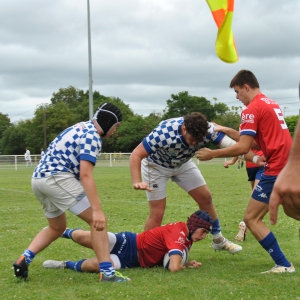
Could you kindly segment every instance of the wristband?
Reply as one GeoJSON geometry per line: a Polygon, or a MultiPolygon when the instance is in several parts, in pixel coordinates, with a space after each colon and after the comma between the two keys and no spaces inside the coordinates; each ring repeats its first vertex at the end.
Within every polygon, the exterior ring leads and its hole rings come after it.
{"type": "Polygon", "coordinates": [[[252,162],[256,164],[257,164],[257,162],[260,156],[258,155],[254,155],[252,159],[252,162]]]}

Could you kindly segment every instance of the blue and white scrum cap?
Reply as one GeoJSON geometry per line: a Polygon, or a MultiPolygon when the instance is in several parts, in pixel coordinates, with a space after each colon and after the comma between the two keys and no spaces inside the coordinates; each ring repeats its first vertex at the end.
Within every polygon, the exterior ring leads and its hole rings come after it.
{"type": "Polygon", "coordinates": [[[122,114],[118,107],[111,103],[103,103],[105,104],[101,104],[97,110],[94,115],[93,120],[95,120],[101,129],[102,131],[102,137],[106,136],[110,129],[116,124],[121,122],[122,120],[122,114]]]}

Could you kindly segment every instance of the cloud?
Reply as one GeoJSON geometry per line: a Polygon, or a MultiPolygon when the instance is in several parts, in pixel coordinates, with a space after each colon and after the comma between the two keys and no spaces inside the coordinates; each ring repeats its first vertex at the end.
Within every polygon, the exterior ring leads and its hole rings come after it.
{"type": "MultiPolygon", "coordinates": [[[[226,64],[217,58],[214,47],[217,30],[209,9],[205,1],[193,0],[188,1],[178,0],[124,0],[101,1],[90,0],[93,89],[107,96],[119,97],[132,108],[135,113],[146,115],[154,111],[161,113],[171,95],[187,90],[192,95],[204,96],[211,101],[214,97],[230,106],[240,106],[228,84],[239,69],[251,69],[256,75],[264,93],[278,101],[287,115],[298,114],[299,107],[298,91],[300,63],[299,38],[300,19],[298,15],[300,5],[298,0],[274,1],[236,1],[233,25],[233,29],[240,60],[234,64],[226,64]]],[[[1,4],[0,53],[1,60],[0,77],[0,112],[8,114],[13,122],[21,119],[32,118],[37,105],[48,102],[54,92],[71,85],[84,90],[89,89],[87,18],[87,1],[71,0],[45,1],[31,0],[23,1],[11,0],[1,4]]]]}

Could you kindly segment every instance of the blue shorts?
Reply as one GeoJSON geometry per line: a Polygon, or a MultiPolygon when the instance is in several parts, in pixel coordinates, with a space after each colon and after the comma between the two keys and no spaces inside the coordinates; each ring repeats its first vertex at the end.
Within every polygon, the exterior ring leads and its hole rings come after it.
{"type": "Polygon", "coordinates": [[[262,175],[264,171],[264,167],[256,167],[252,168],[246,168],[246,169],[248,176],[248,181],[251,181],[260,180],[262,175]]]}
{"type": "Polygon", "coordinates": [[[129,232],[121,232],[119,233],[115,233],[116,238],[116,242],[113,248],[110,253],[113,254],[117,255],[119,259],[121,264],[121,268],[132,268],[137,267],[139,266],[138,253],[136,242],[136,236],[137,234],[129,232]]]}
{"type": "Polygon", "coordinates": [[[252,198],[258,201],[268,204],[271,193],[273,189],[274,184],[276,180],[277,176],[270,176],[262,174],[261,179],[254,189],[252,193],[252,198]]]}

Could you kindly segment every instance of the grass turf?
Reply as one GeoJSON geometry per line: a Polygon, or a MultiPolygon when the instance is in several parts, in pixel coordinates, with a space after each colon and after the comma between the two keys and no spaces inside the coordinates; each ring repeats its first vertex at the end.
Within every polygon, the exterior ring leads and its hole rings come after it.
{"type": "MultiPolygon", "coordinates": [[[[1,253],[0,268],[0,299],[143,299],[286,299],[300,299],[298,270],[300,263],[298,258],[299,240],[299,223],[285,216],[280,208],[278,225],[271,227],[288,259],[294,263],[297,272],[290,274],[259,274],[273,267],[273,262],[249,231],[245,242],[240,242],[244,250],[235,256],[225,252],[216,252],[211,248],[211,236],[193,245],[189,258],[201,261],[203,265],[197,269],[189,269],[176,273],[169,272],[162,267],[147,269],[140,268],[121,270],[123,274],[132,278],[132,282],[116,284],[99,284],[97,274],[85,274],[67,270],[51,270],[42,268],[42,261],[49,259],[59,260],[88,258],[94,255],[92,251],[79,246],[69,240],[59,239],[42,252],[37,255],[29,268],[29,282],[17,281],[13,275],[12,264],[29,244],[33,238],[47,223],[39,203],[31,191],[30,180],[33,168],[21,168],[17,171],[11,170],[0,170],[0,249],[1,253]]],[[[131,188],[129,167],[96,167],[94,173],[103,205],[103,209],[108,219],[108,227],[111,232],[125,231],[141,232],[148,212],[147,200],[143,191],[136,191],[131,188]]],[[[250,195],[250,185],[247,181],[245,169],[237,170],[236,165],[225,170],[220,163],[200,163],[200,168],[213,195],[214,202],[221,222],[223,235],[233,241],[238,230],[238,225],[242,217],[250,195]]],[[[174,183],[169,182],[167,189],[167,205],[164,222],[184,221],[197,207],[193,200],[174,183]]],[[[88,230],[88,225],[76,217],[68,213],[68,227],[79,227],[88,230]]],[[[264,220],[269,225],[268,214],[264,220]]]]}

